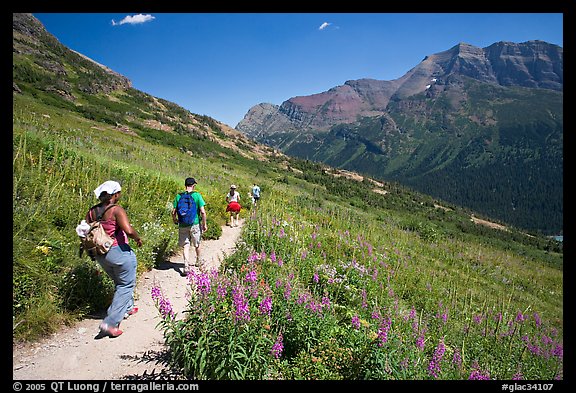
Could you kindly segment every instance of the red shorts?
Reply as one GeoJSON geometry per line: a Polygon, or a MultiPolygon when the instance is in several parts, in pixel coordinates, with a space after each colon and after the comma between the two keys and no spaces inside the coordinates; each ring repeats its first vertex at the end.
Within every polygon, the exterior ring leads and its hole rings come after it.
{"type": "Polygon", "coordinates": [[[226,212],[232,212],[236,213],[240,212],[241,208],[241,205],[237,202],[230,202],[227,207],[226,210],[226,212]]]}

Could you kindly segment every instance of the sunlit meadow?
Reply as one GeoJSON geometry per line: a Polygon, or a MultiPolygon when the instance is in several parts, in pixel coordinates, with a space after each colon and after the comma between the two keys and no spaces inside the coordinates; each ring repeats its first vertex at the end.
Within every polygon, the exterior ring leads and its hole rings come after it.
{"type": "Polygon", "coordinates": [[[505,253],[448,240],[428,243],[409,233],[384,224],[375,225],[360,213],[329,204],[314,208],[305,204],[289,204],[290,198],[279,189],[262,204],[244,228],[243,243],[236,254],[227,259],[222,270],[188,275],[193,295],[184,319],[165,316],[162,325],[175,363],[188,377],[206,379],[360,379],[410,380],[493,379],[504,380],[563,379],[563,348],[560,310],[549,310],[532,295],[539,287],[537,280],[530,281],[527,263],[505,253]],[[509,269],[514,269],[517,278],[508,275],[509,269]]]}

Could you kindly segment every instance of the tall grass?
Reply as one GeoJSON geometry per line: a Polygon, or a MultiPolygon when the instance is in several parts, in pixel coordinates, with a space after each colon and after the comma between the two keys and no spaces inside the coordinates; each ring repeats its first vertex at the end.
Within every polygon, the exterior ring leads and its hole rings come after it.
{"type": "Polygon", "coordinates": [[[102,311],[109,301],[114,288],[108,277],[102,274],[97,264],[78,256],[79,246],[75,228],[90,207],[98,202],[92,191],[103,181],[113,179],[121,183],[124,191],[120,204],[125,208],[132,223],[144,240],[144,247],[137,249],[139,273],[148,270],[175,251],[176,233],[170,214],[174,195],[183,189],[183,180],[190,175],[199,179],[198,191],[202,192],[207,203],[209,231],[205,234],[205,238],[219,238],[225,218],[223,195],[228,188],[223,169],[203,159],[193,159],[188,155],[173,149],[151,144],[103,125],[65,114],[18,96],[13,118],[13,314],[14,336],[16,340],[38,338],[57,329],[60,324],[85,315],[102,311]],[[219,182],[207,181],[215,174],[222,178],[219,182]]]}
{"type": "Polygon", "coordinates": [[[417,202],[417,196],[392,186],[384,197],[372,193],[368,184],[325,177],[306,164],[301,164],[302,173],[287,170],[284,162],[257,163],[225,149],[194,149],[193,140],[186,152],[118,131],[114,127],[52,109],[24,96],[15,96],[13,122],[13,328],[15,340],[39,338],[74,318],[103,311],[114,292],[110,281],[92,261],[78,256],[78,241],[74,228],[91,205],[97,202],[92,190],[105,179],[120,180],[124,191],[120,202],[144,240],[144,247],[137,249],[140,274],[175,251],[176,231],[170,219],[171,202],[186,176],[195,176],[206,201],[212,238],[217,238],[226,218],[224,196],[230,183],[238,184],[244,196],[254,180],[262,185],[263,197],[257,209],[242,212],[251,214],[236,252],[225,260],[221,270],[188,276],[194,293],[183,319],[173,317],[159,287],[152,294],[164,318],[162,326],[174,365],[191,378],[216,379],[548,379],[563,378],[563,283],[561,255],[506,238],[468,233],[467,219],[454,215],[445,227],[431,204],[417,202]]]}
{"type": "Polygon", "coordinates": [[[379,223],[360,211],[308,198],[287,187],[278,186],[261,203],[256,214],[244,230],[244,247],[226,260],[224,271],[188,277],[197,296],[190,301],[186,319],[166,318],[162,324],[175,363],[190,378],[223,379],[251,378],[258,379],[561,379],[563,375],[562,306],[562,275],[560,271],[539,266],[521,257],[478,244],[459,242],[448,239],[432,242],[422,240],[419,235],[388,224],[379,223]],[[534,276],[533,269],[538,269],[538,280],[534,276]],[[545,289],[550,294],[541,298],[545,289]]]}

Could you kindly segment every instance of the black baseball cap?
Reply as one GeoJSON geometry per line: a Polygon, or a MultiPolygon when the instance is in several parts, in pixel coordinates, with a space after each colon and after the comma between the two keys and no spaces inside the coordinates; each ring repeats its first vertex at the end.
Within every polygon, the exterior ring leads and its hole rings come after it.
{"type": "Polygon", "coordinates": [[[198,183],[196,181],[194,178],[190,177],[188,178],[186,178],[185,182],[185,186],[190,186],[198,183]]]}

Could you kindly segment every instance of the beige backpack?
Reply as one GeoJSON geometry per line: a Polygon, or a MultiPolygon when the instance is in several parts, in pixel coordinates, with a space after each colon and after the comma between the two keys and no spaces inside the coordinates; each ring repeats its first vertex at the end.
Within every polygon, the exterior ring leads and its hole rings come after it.
{"type": "MultiPolygon", "coordinates": [[[[106,233],[101,223],[102,218],[105,212],[117,204],[112,204],[103,210],[101,214],[97,215],[96,220],[88,224],[90,227],[85,236],[80,238],[81,242],[80,251],[80,256],[84,250],[93,260],[96,255],[105,255],[110,249],[114,241],[114,237],[112,237],[106,233]]],[[[89,214],[92,215],[92,209],[89,214]]]]}

